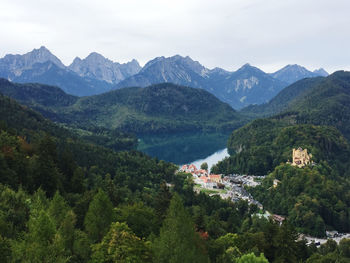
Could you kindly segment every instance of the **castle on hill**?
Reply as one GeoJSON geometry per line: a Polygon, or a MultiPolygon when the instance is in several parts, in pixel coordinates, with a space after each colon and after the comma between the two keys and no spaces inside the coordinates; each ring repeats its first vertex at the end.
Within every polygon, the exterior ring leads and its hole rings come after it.
{"type": "Polygon", "coordinates": [[[294,149],[293,147],[293,160],[291,164],[293,166],[298,166],[299,168],[304,167],[304,166],[312,163],[311,160],[312,156],[311,152],[310,154],[308,154],[307,149],[302,149],[300,146],[298,149],[294,149]]]}

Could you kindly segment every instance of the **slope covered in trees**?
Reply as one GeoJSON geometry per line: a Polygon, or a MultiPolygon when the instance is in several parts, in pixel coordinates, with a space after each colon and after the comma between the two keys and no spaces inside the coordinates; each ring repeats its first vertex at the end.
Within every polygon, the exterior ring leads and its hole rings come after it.
{"type": "Polygon", "coordinates": [[[203,90],[169,84],[161,84],[143,88],[126,88],[94,96],[79,98],[66,94],[57,88],[34,84],[14,84],[2,79],[0,83],[0,92],[17,100],[39,111],[45,116],[53,120],[85,129],[89,127],[98,127],[106,129],[117,129],[128,132],[139,133],[152,133],[209,130],[232,130],[244,124],[244,119],[228,105],[220,101],[209,93],[203,90]]]}
{"type": "Polygon", "coordinates": [[[279,166],[265,179],[261,185],[251,190],[253,196],[263,203],[266,209],[275,213],[287,216],[290,223],[297,227],[299,232],[321,237],[325,236],[325,231],[335,229],[341,232],[349,232],[350,228],[350,203],[348,198],[350,195],[350,181],[348,177],[340,177],[324,162],[312,167],[308,167],[302,169],[285,164],[279,166]],[[279,180],[278,186],[273,187],[273,180],[279,180]]]}
{"type": "Polygon", "coordinates": [[[328,244],[318,249],[314,246],[307,247],[304,241],[297,241],[296,232],[290,224],[285,223],[281,227],[272,221],[254,216],[258,209],[244,201],[235,203],[215,197],[210,197],[202,193],[198,194],[193,191],[194,184],[189,174],[175,173],[175,165],[152,159],[138,152],[117,152],[70,137],[70,132],[64,129],[51,133],[50,127],[58,127],[38,114],[6,98],[8,104],[1,103],[2,109],[1,120],[7,123],[0,128],[0,249],[2,262],[163,262],[193,262],[194,258],[201,262],[266,262],[265,256],[270,262],[296,262],[305,261],[309,258],[316,262],[324,258],[337,257],[344,261],[349,259],[346,239],[340,245],[328,244]],[[21,116],[28,117],[28,122],[22,121],[21,116]],[[16,118],[11,119],[7,113],[12,113],[16,118]],[[31,135],[29,139],[24,134],[31,135]],[[167,242],[172,242],[170,248],[167,242]]]}
{"type": "Polygon", "coordinates": [[[350,214],[348,198],[350,194],[349,170],[350,166],[350,149],[348,141],[335,128],[327,126],[301,125],[291,125],[284,121],[272,119],[259,119],[232,133],[228,143],[228,148],[231,155],[212,168],[215,173],[222,173],[226,174],[233,173],[263,175],[269,174],[263,181],[261,186],[250,189],[254,197],[261,202],[269,211],[287,216],[290,222],[301,232],[317,236],[324,236],[326,228],[346,232],[350,230],[349,222],[350,214]],[[316,163],[305,168],[292,167],[287,161],[292,159],[292,149],[302,147],[312,154],[312,160],[316,163]],[[277,178],[278,185],[274,187],[273,182],[277,178]]]}
{"type": "Polygon", "coordinates": [[[258,117],[278,114],[275,118],[288,120],[300,124],[309,124],[333,126],[340,130],[346,138],[350,139],[350,72],[338,71],[325,78],[304,79],[284,89],[273,99],[268,103],[264,105],[253,106],[249,107],[242,111],[246,114],[258,117]]]}
{"type": "Polygon", "coordinates": [[[309,149],[307,151],[312,153],[314,162],[326,161],[338,172],[344,173],[347,169],[350,156],[350,150],[348,141],[335,128],[327,126],[318,126],[306,124],[302,125],[291,125],[287,122],[274,119],[258,119],[235,131],[231,135],[228,141],[228,150],[231,156],[223,161],[218,163],[216,167],[217,172],[227,173],[241,173],[248,174],[265,175],[272,171],[278,165],[292,159],[292,149],[300,147],[309,149]]]}
{"type": "Polygon", "coordinates": [[[0,94],[0,123],[3,128],[9,127],[14,130],[20,135],[27,138],[27,140],[32,140],[32,138],[39,138],[43,136],[47,133],[62,139],[69,139],[88,142],[107,147],[117,151],[134,149],[136,145],[136,139],[134,136],[115,130],[110,130],[106,128],[102,128],[88,127],[84,129],[68,129],[58,124],[56,124],[46,119],[39,113],[19,104],[15,101],[7,97],[0,94]]]}
{"type": "Polygon", "coordinates": [[[300,80],[288,86],[282,90],[274,97],[267,103],[259,105],[250,105],[242,109],[241,112],[257,117],[271,116],[271,115],[280,113],[288,109],[289,105],[291,105],[296,101],[303,97],[306,91],[316,85],[322,82],[325,78],[319,77],[315,78],[308,78],[300,80]]]}

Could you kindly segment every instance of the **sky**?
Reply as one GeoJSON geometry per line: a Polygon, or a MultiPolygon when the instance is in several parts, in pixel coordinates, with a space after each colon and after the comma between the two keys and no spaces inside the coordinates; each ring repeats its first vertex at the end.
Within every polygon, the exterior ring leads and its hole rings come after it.
{"type": "Polygon", "coordinates": [[[76,56],[83,58],[92,52],[97,52],[114,61],[123,63],[137,58],[141,65],[158,56],[172,56],[176,54],[188,56],[209,68],[220,67],[231,71],[236,70],[247,62],[267,72],[273,72],[288,64],[300,64],[311,70],[322,67],[330,73],[338,69],[350,70],[350,0],[168,0],[14,0],[1,0],[0,25],[0,58],[7,54],[22,54],[44,45],[66,65],[70,64],[76,56]]]}

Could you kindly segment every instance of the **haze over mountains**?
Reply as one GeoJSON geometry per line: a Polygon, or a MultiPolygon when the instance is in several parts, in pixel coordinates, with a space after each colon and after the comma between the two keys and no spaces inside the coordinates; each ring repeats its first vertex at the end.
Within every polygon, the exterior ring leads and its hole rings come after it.
{"type": "Polygon", "coordinates": [[[135,86],[142,87],[165,82],[186,86],[204,89],[213,94],[221,100],[228,103],[235,109],[239,109],[248,105],[266,103],[285,87],[289,84],[306,77],[324,76],[329,74],[322,69],[312,72],[298,65],[289,65],[273,74],[268,74],[257,68],[246,64],[233,73],[220,68],[209,69],[188,57],[183,57],[178,55],[171,57],[158,57],[150,61],[142,68],[136,60],[121,64],[110,60],[97,53],[93,52],[84,59],[75,58],[71,65],[66,66],[44,46],[22,55],[7,55],[0,60],[0,76],[19,83],[34,82],[58,86],[68,93],[77,96],[84,96],[104,93],[109,90],[135,86]]]}

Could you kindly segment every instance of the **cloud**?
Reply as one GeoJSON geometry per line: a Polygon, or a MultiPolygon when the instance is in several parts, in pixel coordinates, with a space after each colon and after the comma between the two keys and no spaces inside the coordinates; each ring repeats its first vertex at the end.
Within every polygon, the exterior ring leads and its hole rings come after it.
{"type": "Polygon", "coordinates": [[[348,33],[350,0],[283,0],[200,0],[175,1],[165,0],[102,0],[98,1],[86,0],[31,0],[3,0],[0,15],[0,32],[2,39],[0,46],[0,56],[10,53],[23,53],[44,44],[66,64],[71,63],[75,56],[85,57],[94,50],[115,61],[124,62],[135,58],[144,63],[157,56],[170,56],[175,54],[188,55],[210,68],[217,66],[230,70],[236,69],[246,62],[261,67],[266,71],[271,71],[290,63],[298,63],[310,68],[323,67],[331,71],[342,68],[350,70],[350,53],[348,49],[350,42],[350,37],[348,33]]]}

